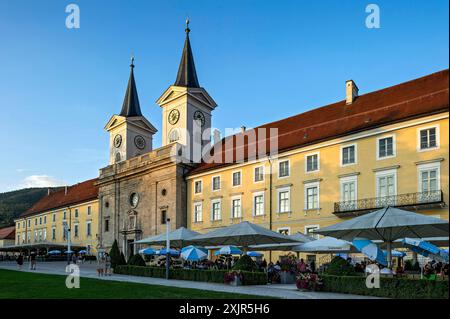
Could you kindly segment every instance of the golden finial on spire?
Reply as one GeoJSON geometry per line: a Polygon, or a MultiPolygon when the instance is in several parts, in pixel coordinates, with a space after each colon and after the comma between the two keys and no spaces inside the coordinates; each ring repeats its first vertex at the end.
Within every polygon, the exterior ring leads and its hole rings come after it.
{"type": "Polygon", "coordinates": [[[186,18],[186,27],[185,31],[188,35],[190,31],[189,26],[190,21],[189,18],[186,18]]]}

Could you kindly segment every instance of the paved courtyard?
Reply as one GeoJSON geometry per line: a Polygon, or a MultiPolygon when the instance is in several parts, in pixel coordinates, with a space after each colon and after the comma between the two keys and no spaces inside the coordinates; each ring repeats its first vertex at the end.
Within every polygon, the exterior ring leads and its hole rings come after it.
{"type": "MultiPolygon", "coordinates": [[[[297,290],[294,284],[284,285],[278,284],[262,286],[242,286],[236,287],[223,284],[177,280],[169,280],[157,278],[122,275],[114,275],[106,277],[99,277],[96,272],[97,264],[88,262],[80,266],[80,273],[81,277],[92,278],[103,280],[110,280],[145,284],[169,286],[173,287],[197,289],[221,292],[236,293],[275,297],[289,299],[373,299],[374,297],[324,292],[301,292],[297,290]]],[[[29,264],[25,263],[22,271],[50,274],[54,274],[65,275],[66,262],[42,262],[37,264],[37,270],[33,271],[29,270],[29,264]]],[[[0,262],[0,269],[4,269],[17,270],[17,266],[15,262],[0,262]]]]}

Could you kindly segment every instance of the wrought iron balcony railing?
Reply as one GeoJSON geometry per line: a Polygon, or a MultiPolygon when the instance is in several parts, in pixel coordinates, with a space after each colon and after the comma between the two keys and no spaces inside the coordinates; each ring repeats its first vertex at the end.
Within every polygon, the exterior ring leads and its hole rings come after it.
{"type": "Polygon", "coordinates": [[[416,193],[409,193],[392,196],[380,197],[363,199],[351,201],[346,201],[336,202],[334,205],[334,213],[340,215],[345,213],[349,213],[361,211],[373,210],[389,206],[397,207],[416,206],[439,204],[443,203],[443,194],[441,190],[416,193]]]}

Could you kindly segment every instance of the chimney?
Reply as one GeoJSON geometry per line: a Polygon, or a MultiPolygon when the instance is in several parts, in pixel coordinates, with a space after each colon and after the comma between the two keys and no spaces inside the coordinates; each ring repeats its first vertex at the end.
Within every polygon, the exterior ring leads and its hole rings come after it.
{"type": "Polygon", "coordinates": [[[217,129],[216,128],[213,132],[213,144],[218,144],[216,143],[220,142],[221,138],[221,135],[219,130],[217,129]]]}
{"type": "Polygon", "coordinates": [[[349,105],[353,103],[358,96],[358,92],[359,90],[357,86],[353,80],[350,80],[346,81],[346,104],[349,105]]]}
{"type": "Polygon", "coordinates": [[[65,186],[65,195],[67,195],[68,191],[68,186],[65,186]]]}
{"type": "Polygon", "coordinates": [[[246,127],[245,126],[241,126],[241,133],[244,133],[246,131],[246,127]]]}

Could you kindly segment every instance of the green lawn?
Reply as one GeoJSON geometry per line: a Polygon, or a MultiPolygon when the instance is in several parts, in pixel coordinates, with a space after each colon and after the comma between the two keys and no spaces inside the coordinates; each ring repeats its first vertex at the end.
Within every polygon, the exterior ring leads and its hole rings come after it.
{"type": "Polygon", "coordinates": [[[22,298],[26,299],[39,298],[49,299],[56,298],[92,298],[105,299],[116,298],[125,299],[130,298],[134,299],[157,298],[171,298],[176,299],[180,298],[195,299],[222,299],[263,298],[259,296],[215,292],[202,290],[171,287],[113,281],[107,281],[80,277],[80,289],[67,289],[65,283],[66,277],[61,275],[49,275],[45,274],[24,272],[0,269],[0,299],[9,298],[19,299],[22,298]]]}

